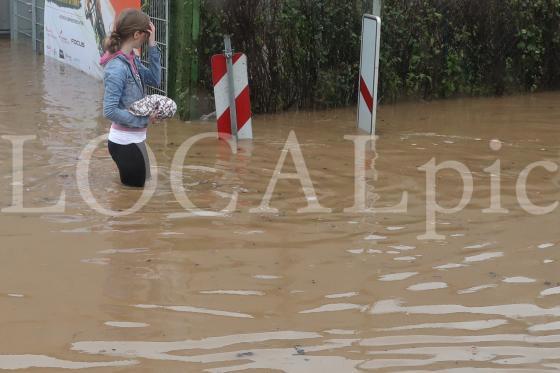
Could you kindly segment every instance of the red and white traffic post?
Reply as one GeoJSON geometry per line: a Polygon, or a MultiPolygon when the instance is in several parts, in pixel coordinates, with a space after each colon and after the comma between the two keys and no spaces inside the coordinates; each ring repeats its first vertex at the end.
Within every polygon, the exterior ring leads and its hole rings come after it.
{"type": "Polygon", "coordinates": [[[225,41],[226,49],[224,54],[214,55],[211,60],[212,72],[216,110],[218,138],[228,140],[232,138],[236,139],[252,139],[252,118],[249,90],[247,68],[247,56],[241,53],[232,53],[229,36],[225,36],[225,41]]]}
{"type": "Polygon", "coordinates": [[[358,128],[365,131],[370,134],[374,135],[375,131],[377,102],[378,81],[379,69],[379,55],[381,28],[381,20],[379,17],[365,14],[362,21],[362,35],[360,65],[359,90],[358,107],[358,128]]]}

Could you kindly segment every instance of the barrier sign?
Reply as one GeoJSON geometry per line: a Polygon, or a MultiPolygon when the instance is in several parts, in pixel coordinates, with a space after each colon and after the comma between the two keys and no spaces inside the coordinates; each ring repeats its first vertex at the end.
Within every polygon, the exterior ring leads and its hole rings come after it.
{"type": "MultiPolygon", "coordinates": [[[[247,56],[239,52],[232,55],[233,71],[233,79],[235,103],[237,139],[252,139],[252,119],[247,69],[247,56]]],[[[220,138],[227,138],[228,136],[235,135],[232,130],[231,121],[229,96],[230,92],[229,84],[230,80],[228,74],[226,56],[221,54],[213,56],[211,60],[216,110],[218,133],[220,138]]]]}
{"type": "Polygon", "coordinates": [[[370,134],[375,134],[376,115],[377,105],[377,93],[379,65],[379,54],[381,29],[381,21],[379,17],[366,14],[363,16],[362,25],[362,35],[360,65],[359,89],[358,106],[358,127],[370,134]]]}

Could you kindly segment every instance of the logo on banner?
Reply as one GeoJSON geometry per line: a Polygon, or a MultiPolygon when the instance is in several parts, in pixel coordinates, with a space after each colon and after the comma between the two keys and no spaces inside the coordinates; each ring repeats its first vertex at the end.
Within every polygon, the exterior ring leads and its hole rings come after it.
{"type": "Polygon", "coordinates": [[[75,9],[80,9],[81,7],[81,0],[46,0],[49,2],[57,5],[61,7],[75,9]]]}
{"type": "Polygon", "coordinates": [[[75,45],[83,48],[85,47],[85,43],[83,42],[72,38],[71,41],[71,43],[75,45]]]}
{"type": "Polygon", "coordinates": [[[60,30],[58,36],[59,40],[64,43],[66,44],[70,44],[69,40],[64,36],[63,37],[63,32],[64,31],[60,30]]]}
{"type": "Polygon", "coordinates": [[[73,18],[64,15],[60,15],[59,17],[60,19],[76,25],[80,25],[80,26],[84,24],[82,20],[73,18]]]}

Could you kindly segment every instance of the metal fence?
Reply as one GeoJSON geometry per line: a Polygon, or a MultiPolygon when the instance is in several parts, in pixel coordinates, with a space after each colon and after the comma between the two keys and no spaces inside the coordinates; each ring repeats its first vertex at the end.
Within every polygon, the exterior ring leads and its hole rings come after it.
{"type": "MultiPolygon", "coordinates": [[[[156,41],[161,51],[162,61],[162,76],[161,85],[158,87],[148,87],[148,94],[156,93],[166,95],[168,90],[168,64],[169,60],[168,56],[169,32],[169,0],[142,0],[142,10],[149,15],[156,28],[156,41]]],[[[144,48],[141,58],[144,63],[148,64],[147,48],[144,48]]]]}
{"type": "Polygon", "coordinates": [[[34,20],[35,29],[33,33],[34,37],[33,42],[34,50],[38,51],[39,53],[43,53],[44,47],[44,22],[45,4],[45,0],[32,0],[33,7],[32,8],[34,11],[32,19],[34,20]]]}
{"type": "Polygon", "coordinates": [[[43,43],[44,37],[43,33],[44,11],[44,0],[11,0],[10,9],[11,7],[11,35],[12,39],[25,38],[31,39],[33,49],[40,53],[43,51],[43,43]]]}
{"type": "Polygon", "coordinates": [[[25,37],[32,38],[32,3],[29,1],[16,0],[12,0],[10,8],[12,13],[11,26],[11,38],[16,39],[22,36],[25,37]]]}

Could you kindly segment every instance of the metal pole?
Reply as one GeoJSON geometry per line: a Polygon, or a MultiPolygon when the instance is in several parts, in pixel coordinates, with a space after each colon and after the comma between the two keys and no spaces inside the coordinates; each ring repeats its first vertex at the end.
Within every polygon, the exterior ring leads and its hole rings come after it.
{"type": "Polygon", "coordinates": [[[17,4],[17,0],[12,0],[11,3],[11,23],[10,27],[11,35],[11,39],[16,40],[18,36],[17,14],[18,9],[17,4]]]}
{"type": "Polygon", "coordinates": [[[373,8],[372,15],[376,16],[381,17],[382,7],[383,0],[373,0],[373,8]]]}
{"type": "Polygon", "coordinates": [[[166,0],[165,3],[165,57],[164,55],[166,71],[165,72],[164,89],[165,95],[169,94],[168,86],[169,74],[169,28],[170,30],[169,24],[170,20],[169,3],[172,0],[166,0]]]}
{"type": "Polygon", "coordinates": [[[190,111],[191,117],[199,117],[198,90],[197,92],[198,84],[198,78],[199,68],[197,54],[198,43],[200,32],[200,16],[201,0],[192,0],[192,24],[191,37],[194,56],[191,60],[190,73],[190,83],[189,92],[191,93],[190,98],[190,111]]]}
{"type": "Polygon", "coordinates": [[[231,46],[231,42],[230,35],[225,35],[224,38],[225,49],[225,53],[227,65],[227,69],[229,90],[230,115],[231,125],[231,132],[236,141],[238,136],[237,125],[237,121],[235,99],[235,92],[233,70],[233,64],[232,60],[233,56],[233,51],[231,46]]]}
{"type": "Polygon", "coordinates": [[[32,0],[31,3],[31,19],[32,27],[31,31],[32,37],[32,41],[33,51],[37,51],[37,29],[36,18],[37,20],[36,13],[36,0],[32,0]]]}

